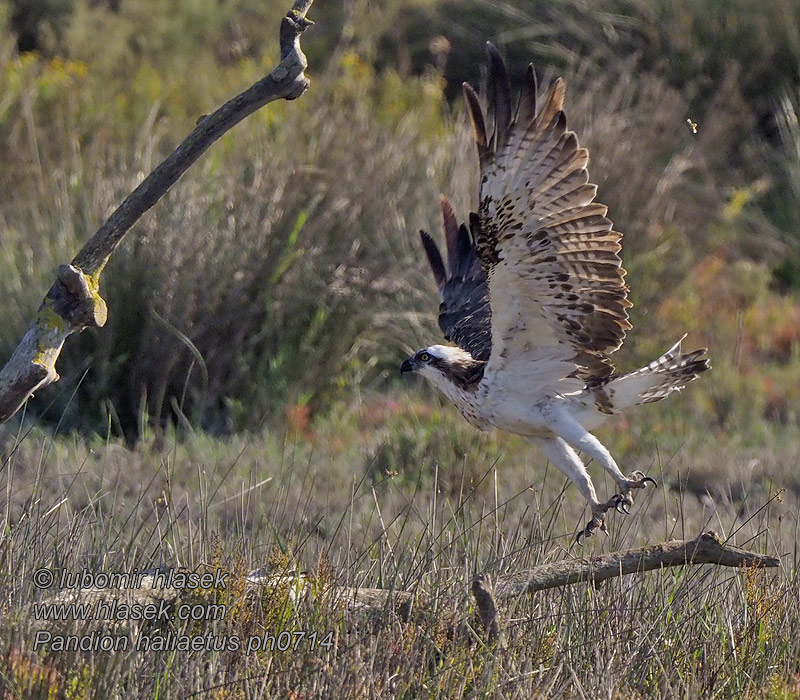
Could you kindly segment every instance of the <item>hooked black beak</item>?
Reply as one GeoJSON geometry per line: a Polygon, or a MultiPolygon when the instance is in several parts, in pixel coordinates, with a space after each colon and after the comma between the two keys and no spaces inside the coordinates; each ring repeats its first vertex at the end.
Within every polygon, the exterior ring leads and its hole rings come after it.
{"type": "Polygon", "coordinates": [[[417,367],[416,363],[414,362],[413,358],[406,359],[401,365],[400,368],[401,375],[403,373],[410,372],[414,371],[417,367]]]}

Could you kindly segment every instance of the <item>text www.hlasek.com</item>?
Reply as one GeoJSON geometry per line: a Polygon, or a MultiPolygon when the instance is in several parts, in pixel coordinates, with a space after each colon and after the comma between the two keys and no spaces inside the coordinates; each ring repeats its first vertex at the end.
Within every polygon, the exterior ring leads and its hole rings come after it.
{"type": "MultiPolygon", "coordinates": [[[[115,634],[95,630],[80,634],[64,634],[41,628],[35,635],[34,650],[45,646],[52,651],[126,651],[130,649],[142,651],[244,651],[248,654],[261,651],[296,651],[302,646],[314,651],[318,646],[329,651],[334,645],[332,633],[321,634],[302,630],[284,630],[275,634],[267,631],[260,635],[241,636],[209,633],[191,635],[156,629],[129,634],[115,634]]],[[[85,603],[60,601],[33,603],[33,614],[37,621],[94,621],[211,622],[225,620],[227,605],[208,602],[176,603],[163,600],[145,603],[123,602],[110,596],[85,603]]],[[[166,570],[155,575],[90,573],[86,571],[73,574],[41,569],[34,573],[34,583],[42,589],[54,583],[69,589],[102,588],[106,589],[157,588],[226,589],[228,574],[219,570],[214,574],[197,574],[166,570]]]]}

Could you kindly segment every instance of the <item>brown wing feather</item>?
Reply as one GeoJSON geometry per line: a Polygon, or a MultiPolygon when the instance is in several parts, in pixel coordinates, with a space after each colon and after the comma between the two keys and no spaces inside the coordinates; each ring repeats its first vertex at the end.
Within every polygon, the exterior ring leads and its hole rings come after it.
{"type": "Polygon", "coordinates": [[[529,64],[524,78],[517,111],[516,122],[527,125],[536,114],[537,94],[538,88],[534,69],[532,64],[529,64]]]}
{"type": "Polygon", "coordinates": [[[487,139],[485,116],[477,95],[467,84],[464,90],[482,165],[479,212],[470,219],[476,250],[487,277],[492,308],[492,356],[489,369],[505,367],[514,362],[548,359],[566,377],[606,376],[614,370],[608,355],[619,348],[630,325],[627,310],[630,306],[619,254],[621,234],[613,230],[604,205],[594,202],[596,186],[589,183],[587,150],[579,147],[577,136],[568,130],[563,108],[566,87],[559,78],[537,109],[536,84],[532,68],[527,73],[516,113],[512,118],[506,70],[496,48],[489,46],[490,100],[494,118],[494,133],[487,139]]]}

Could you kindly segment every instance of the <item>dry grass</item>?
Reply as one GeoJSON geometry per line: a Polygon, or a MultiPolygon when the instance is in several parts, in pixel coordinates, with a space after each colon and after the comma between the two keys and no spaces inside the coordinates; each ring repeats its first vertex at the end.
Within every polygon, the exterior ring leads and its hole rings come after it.
{"type": "Polygon", "coordinates": [[[375,408],[369,403],[334,423],[316,423],[309,438],[268,434],[220,442],[200,435],[156,448],[143,443],[134,451],[113,442],[90,446],[79,440],[52,440],[34,430],[14,446],[4,464],[7,492],[4,535],[0,542],[0,590],[6,603],[0,630],[0,686],[8,697],[250,697],[617,697],[759,696],[791,686],[798,671],[800,611],[796,573],[797,491],[774,498],[780,479],[762,492],[752,480],[729,500],[690,492],[675,481],[676,471],[699,456],[686,447],[650,470],[665,486],[638,499],[631,516],[613,516],[610,539],[592,539],[585,551],[569,547],[575,530],[585,517],[578,494],[530,447],[499,435],[480,438],[449,411],[438,418],[395,410],[377,427],[368,426],[375,408]],[[41,567],[78,572],[142,571],[153,566],[225,569],[231,585],[215,599],[230,606],[224,621],[154,625],[124,630],[132,643],[144,634],[200,634],[222,639],[302,630],[335,640],[332,648],[302,646],[293,652],[194,651],[167,654],[129,650],[125,653],[32,651],[36,631],[42,627],[80,635],[109,629],[102,623],[36,623],[29,606],[55,592],[35,589],[32,573],[41,567]],[[505,649],[486,647],[481,636],[449,637],[448,630],[462,622],[475,624],[461,603],[475,572],[506,573],[539,563],[624,548],[671,537],[690,537],[709,527],[751,550],[784,554],[779,573],[749,574],[706,567],[630,576],[596,587],[580,585],[529,597],[501,610],[508,643],[505,649]],[[404,624],[390,612],[370,621],[323,597],[294,601],[285,589],[267,589],[260,601],[241,598],[241,579],[249,570],[266,566],[273,573],[307,570],[321,590],[332,584],[420,590],[437,602],[427,616],[404,624]],[[396,472],[387,472],[378,464],[391,454],[396,472]]]}

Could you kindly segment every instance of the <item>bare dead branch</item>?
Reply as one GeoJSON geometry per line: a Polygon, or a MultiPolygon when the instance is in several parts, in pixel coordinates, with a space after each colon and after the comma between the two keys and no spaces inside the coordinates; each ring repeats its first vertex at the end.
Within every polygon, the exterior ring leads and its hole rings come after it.
{"type": "Polygon", "coordinates": [[[280,99],[292,100],[301,96],[310,84],[304,73],[308,62],[300,47],[300,35],[312,22],[305,17],[314,0],[295,0],[293,7],[282,21],[280,29],[280,63],[265,77],[209,115],[200,118],[195,128],[186,138],[122,203],[89,240],[69,265],[62,265],[32,324],[0,374],[0,423],[9,419],[35,391],[59,379],[55,365],[67,336],[91,326],[102,327],[107,320],[107,307],[99,292],[100,275],[110,256],[136,221],[149,210],[212,144],[241,120],[268,103],[280,99]]]}
{"type": "Polygon", "coordinates": [[[751,553],[737,547],[724,543],[715,532],[707,532],[692,540],[678,540],[596,557],[571,560],[536,566],[528,571],[505,575],[498,578],[494,588],[497,599],[506,600],[526,594],[580,582],[596,583],[615,577],[669,567],[699,564],[711,564],[733,567],[745,566],[758,567],[778,567],[781,561],[775,557],[751,553]]]}
{"type": "Polygon", "coordinates": [[[383,589],[363,588],[347,587],[349,588],[334,588],[329,591],[340,606],[352,611],[361,612],[367,614],[377,614],[390,610],[394,612],[402,621],[409,621],[416,609],[424,609],[428,602],[427,597],[423,594],[406,591],[391,591],[383,589]]]}
{"type": "MultiPolygon", "coordinates": [[[[499,576],[493,586],[487,574],[479,574],[472,580],[471,591],[489,642],[503,642],[497,603],[542,590],[584,582],[598,582],[623,575],[676,566],[707,564],[734,567],[778,567],[781,561],[775,557],[751,553],[723,542],[715,533],[709,531],[692,540],[673,541],[591,558],[584,558],[536,566],[527,571],[499,576]]],[[[305,574],[283,575],[267,575],[253,573],[246,580],[245,593],[250,596],[258,596],[271,591],[284,591],[296,601],[315,597],[329,601],[337,608],[369,616],[380,616],[390,611],[403,621],[421,620],[434,603],[424,592],[333,586],[321,590],[305,574]]],[[[55,594],[49,602],[69,603],[74,602],[93,603],[100,599],[124,599],[144,604],[165,601],[176,602],[187,592],[180,589],[155,587],[153,576],[146,576],[138,590],[99,589],[67,590],[55,594]]],[[[465,601],[459,597],[449,597],[447,601],[437,600],[439,610],[445,601],[464,609],[465,601]]],[[[462,627],[456,624],[455,633],[462,627]]]]}
{"type": "Polygon", "coordinates": [[[476,602],[482,624],[490,644],[498,642],[502,645],[503,641],[499,621],[499,615],[492,584],[489,574],[479,574],[472,579],[471,592],[476,602]]]}
{"type": "MultiPolygon", "coordinates": [[[[780,560],[775,557],[753,553],[723,542],[715,532],[706,532],[691,540],[676,540],[590,558],[582,558],[535,566],[529,570],[499,576],[487,586],[486,574],[479,574],[473,579],[471,590],[486,630],[492,636],[491,630],[496,626],[497,603],[540,591],[583,582],[597,583],[612,578],[633,573],[640,573],[663,568],[688,565],[709,564],[731,567],[741,566],[770,568],[780,566],[780,560]]],[[[347,594],[341,596],[341,602],[350,604],[353,609],[366,612],[378,612],[389,609],[404,612],[414,600],[417,611],[421,611],[430,602],[420,593],[412,594],[408,592],[376,589],[347,589],[347,594]]]]}

